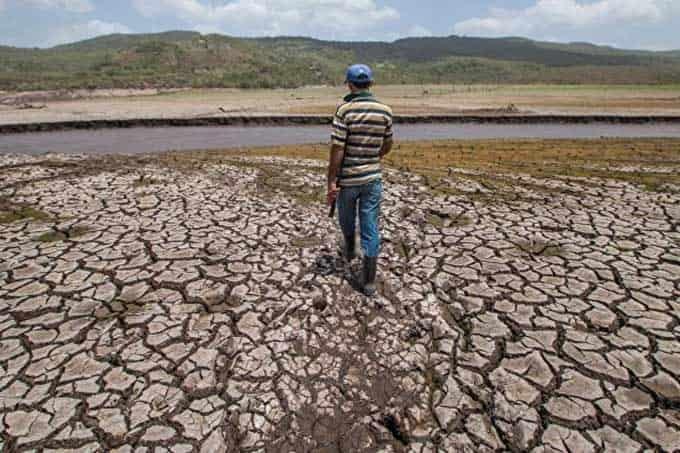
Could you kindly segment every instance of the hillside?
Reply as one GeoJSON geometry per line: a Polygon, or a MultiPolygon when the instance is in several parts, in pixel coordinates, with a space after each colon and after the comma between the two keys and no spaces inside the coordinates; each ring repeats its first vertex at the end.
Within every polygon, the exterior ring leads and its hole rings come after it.
{"type": "Polygon", "coordinates": [[[538,42],[522,38],[480,38],[458,37],[405,38],[392,42],[336,42],[294,37],[260,38],[237,38],[219,35],[202,35],[196,32],[173,31],[157,34],[109,35],[48,49],[23,49],[0,46],[0,90],[26,90],[70,88],[197,87],[291,87],[302,85],[341,84],[344,67],[351,62],[364,61],[374,66],[381,83],[550,83],[659,84],[680,82],[680,52],[629,51],[583,43],[562,44],[538,42]]]}

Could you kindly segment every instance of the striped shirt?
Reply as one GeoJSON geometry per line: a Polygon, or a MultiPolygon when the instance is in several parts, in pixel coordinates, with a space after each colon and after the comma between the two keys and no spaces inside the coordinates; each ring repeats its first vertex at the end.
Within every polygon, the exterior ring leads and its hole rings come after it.
{"type": "Polygon", "coordinates": [[[339,106],[334,117],[332,130],[331,141],[333,145],[343,146],[345,151],[341,169],[338,176],[340,187],[346,187],[363,185],[381,178],[380,151],[385,140],[392,137],[392,110],[387,106],[376,100],[370,92],[362,92],[357,94],[350,94],[344,98],[344,103],[339,106]]]}

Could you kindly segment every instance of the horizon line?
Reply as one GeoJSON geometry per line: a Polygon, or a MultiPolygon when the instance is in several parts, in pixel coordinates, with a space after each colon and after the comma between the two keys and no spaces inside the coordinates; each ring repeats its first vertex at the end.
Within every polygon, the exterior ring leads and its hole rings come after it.
{"type": "Polygon", "coordinates": [[[40,50],[49,50],[82,43],[108,37],[119,36],[129,36],[160,35],[172,33],[180,33],[195,34],[201,36],[218,36],[237,39],[250,40],[275,39],[300,39],[330,43],[368,44],[372,43],[393,44],[400,41],[416,39],[449,39],[453,38],[466,39],[497,40],[510,40],[514,39],[537,43],[542,43],[564,45],[586,45],[601,48],[606,48],[626,52],[645,52],[657,54],[680,52],[680,49],[656,50],[640,48],[626,48],[618,47],[608,44],[602,44],[586,41],[561,41],[539,40],[526,37],[509,35],[505,36],[477,36],[452,34],[448,35],[406,36],[389,41],[385,40],[359,40],[325,39],[299,35],[278,35],[244,36],[226,34],[214,32],[206,33],[195,30],[168,29],[160,32],[139,32],[102,34],[88,38],[47,47],[35,46],[17,46],[7,45],[0,42],[0,47],[7,47],[15,49],[40,50]]]}

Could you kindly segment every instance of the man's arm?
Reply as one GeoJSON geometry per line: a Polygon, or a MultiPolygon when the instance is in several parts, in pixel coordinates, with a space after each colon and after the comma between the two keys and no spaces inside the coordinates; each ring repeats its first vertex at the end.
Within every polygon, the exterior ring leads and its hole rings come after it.
{"type": "Polygon", "coordinates": [[[383,158],[391,152],[393,144],[393,123],[390,109],[390,113],[387,117],[386,126],[384,134],[383,143],[381,147],[379,155],[381,159],[383,158]]]}
{"type": "Polygon", "coordinates": [[[337,183],[338,175],[341,169],[346,144],[348,136],[348,128],[345,123],[344,118],[340,113],[339,107],[334,116],[333,120],[331,138],[331,145],[327,181],[328,186],[327,199],[329,206],[334,206],[339,190],[337,183]]]}
{"type": "Polygon", "coordinates": [[[339,190],[337,186],[337,177],[341,167],[344,154],[344,146],[333,144],[331,146],[328,170],[327,178],[328,190],[327,196],[328,204],[331,205],[335,202],[335,199],[339,190]]]}
{"type": "Polygon", "coordinates": [[[380,156],[381,160],[383,158],[391,152],[393,145],[393,139],[391,137],[384,139],[380,152],[380,156]]]}

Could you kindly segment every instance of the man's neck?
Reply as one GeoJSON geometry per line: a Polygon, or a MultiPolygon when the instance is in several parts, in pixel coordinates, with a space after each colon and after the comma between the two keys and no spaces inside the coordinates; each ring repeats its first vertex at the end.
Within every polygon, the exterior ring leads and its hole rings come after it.
{"type": "Polygon", "coordinates": [[[349,94],[345,96],[345,101],[349,101],[360,97],[371,97],[373,96],[369,89],[366,89],[362,90],[352,90],[349,94]]]}

